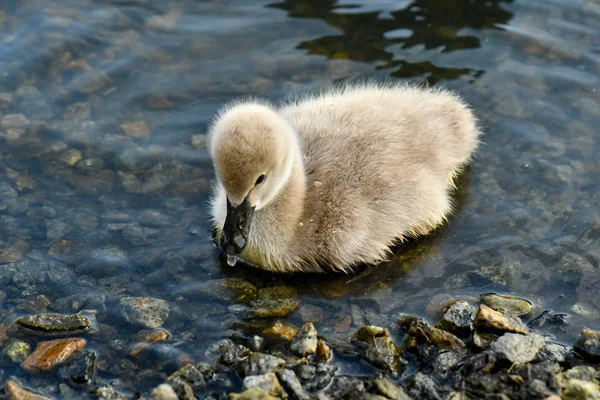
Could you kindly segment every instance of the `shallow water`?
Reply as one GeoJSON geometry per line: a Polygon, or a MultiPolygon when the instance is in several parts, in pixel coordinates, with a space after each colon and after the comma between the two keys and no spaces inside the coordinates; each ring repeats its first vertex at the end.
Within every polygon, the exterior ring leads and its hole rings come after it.
{"type": "MultiPolygon", "coordinates": [[[[300,292],[301,307],[286,321],[299,326],[304,318],[317,319],[319,334],[340,343],[355,329],[365,324],[392,326],[400,313],[418,314],[435,323],[439,306],[454,297],[475,302],[480,293],[495,292],[525,297],[535,305],[529,320],[547,310],[559,317],[542,319],[540,331],[570,346],[583,327],[600,329],[600,46],[600,5],[593,1],[457,1],[451,6],[444,1],[301,1],[265,2],[245,0],[177,1],[8,0],[0,8],[0,300],[0,327],[9,327],[18,316],[48,310],[67,312],[95,310],[101,333],[88,337],[88,346],[98,353],[98,382],[111,382],[123,392],[147,391],[187,360],[204,361],[207,347],[219,339],[251,333],[236,305],[200,295],[207,280],[238,276],[260,287],[288,285],[300,292]],[[335,82],[368,78],[402,80],[449,87],[460,92],[476,111],[485,134],[479,154],[458,182],[456,216],[435,233],[398,249],[398,258],[351,276],[276,276],[237,265],[230,268],[211,243],[206,203],[213,174],[204,139],[207,123],[220,105],[232,97],[244,95],[264,96],[274,100],[335,82]],[[154,297],[168,301],[171,313],[163,326],[173,334],[171,340],[143,359],[128,356],[126,349],[141,328],[125,321],[120,303],[123,296],[154,297]],[[63,300],[73,294],[77,302],[63,300]]],[[[33,386],[52,387],[54,377],[30,378],[15,364],[2,363],[0,379],[16,374],[33,386]]],[[[347,362],[344,372],[362,372],[362,366],[347,362]]]]}

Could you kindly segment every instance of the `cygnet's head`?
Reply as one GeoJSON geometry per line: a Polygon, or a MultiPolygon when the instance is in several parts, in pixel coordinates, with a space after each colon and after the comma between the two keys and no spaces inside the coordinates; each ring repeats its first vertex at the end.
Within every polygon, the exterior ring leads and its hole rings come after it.
{"type": "Polygon", "coordinates": [[[297,140],[292,128],[277,112],[268,106],[254,103],[237,104],[223,111],[212,124],[209,133],[211,140],[210,152],[214,163],[217,175],[227,194],[227,215],[220,240],[221,248],[229,255],[237,255],[242,253],[247,244],[254,213],[272,202],[285,185],[291,174],[293,163],[293,151],[297,140]]]}

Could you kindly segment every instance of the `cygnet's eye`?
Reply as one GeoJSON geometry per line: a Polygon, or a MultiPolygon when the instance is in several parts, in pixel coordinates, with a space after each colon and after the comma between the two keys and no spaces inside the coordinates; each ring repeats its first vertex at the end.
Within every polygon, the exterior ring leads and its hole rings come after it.
{"type": "Polygon", "coordinates": [[[265,174],[261,174],[263,175],[260,175],[255,184],[255,186],[257,186],[261,184],[265,181],[266,177],[265,174]]]}

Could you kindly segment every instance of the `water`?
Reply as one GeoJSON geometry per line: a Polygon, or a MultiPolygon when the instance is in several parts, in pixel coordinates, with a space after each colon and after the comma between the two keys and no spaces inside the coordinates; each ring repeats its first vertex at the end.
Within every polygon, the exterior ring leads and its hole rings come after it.
{"type": "MultiPolygon", "coordinates": [[[[318,332],[332,341],[343,341],[355,329],[367,323],[392,327],[399,313],[415,313],[436,322],[438,306],[453,297],[476,302],[479,294],[493,291],[525,297],[534,303],[532,318],[546,310],[568,316],[544,322],[541,331],[570,346],[583,327],[600,329],[600,142],[597,130],[600,125],[600,5],[593,1],[361,1],[167,1],[3,1],[0,18],[0,255],[0,287],[0,328],[9,327],[16,317],[32,312],[93,310],[100,324],[100,333],[87,336],[89,347],[98,353],[98,382],[111,382],[123,392],[147,391],[187,361],[206,361],[206,347],[222,338],[250,334],[235,306],[201,294],[206,281],[238,276],[260,287],[288,285],[300,292],[301,308],[286,321],[298,326],[312,309],[318,332]],[[477,157],[458,182],[456,216],[433,234],[399,248],[395,260],[349,276],[275,276],[237,265],[230,267],[212,245],[206,205],[213,173],[203,134],[214,111],[233,96],[253,95],[276,99],[329,84],[359,78],[396,79],[449,87],[461,93],[478,114],[485,136],[477,157]],[[126,321],[120,301],[124,296],[152,297],[167,300],[171,311],[164,325],[172,335],[168,342],[141,358],[127,354],[140,328],[126,321]]],[[[17,365],[4,363],[0,377],[19,376],[34,386],[53,385],[54,377],[30,379],[17,365]]],[[[345,372],[360,371],[361,367],[348,361],[345,372]]]]}

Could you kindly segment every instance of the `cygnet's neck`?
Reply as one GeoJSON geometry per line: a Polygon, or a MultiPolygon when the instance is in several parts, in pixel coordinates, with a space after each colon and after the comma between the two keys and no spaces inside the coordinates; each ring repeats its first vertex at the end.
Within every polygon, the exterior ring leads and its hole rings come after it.
{"type": "MultiPolygon", "coordinates": [[[[272,249],[275,247],[280,249],[287,248],[293,244],[296,233],[304,211],[304,202],[306,195],[306,179],[300,146],[295,139],[290,145],[288,156],[291,160],[292,166],[291,172],[288,179],[274,200],[260,211],[260,217],[262,220],[260,224],[261,231],[257,240],[267,242],[260,245],[264,249],[272,249]]],[[[269,259],[275,255],[268,255],[269,259]]]]}

